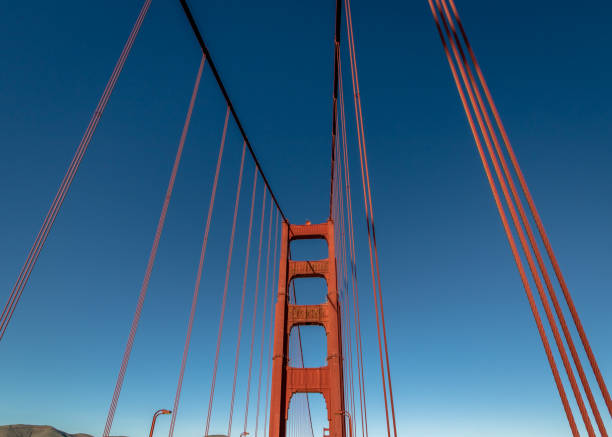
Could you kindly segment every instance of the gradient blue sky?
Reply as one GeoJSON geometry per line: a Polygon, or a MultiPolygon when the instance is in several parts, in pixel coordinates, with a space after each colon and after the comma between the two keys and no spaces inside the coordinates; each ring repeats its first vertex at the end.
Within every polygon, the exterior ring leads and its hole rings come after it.
{"type": "MultiPolygon", "coordinates": [[[[404,436],[561,436],[570,434],[543,350],[426,2],[370,2],[354,0],[353,11],[373,187],[399,433],[404,436]]],[[[199,60],[199,49],[177,1],[155,1],[0,349],[0,423],[50,424],[67,431],[101,434],[199,60]]],[[[612,375],[611,335],[612,189],[612,115],[610,2],[522,1],[509,2],[459,1],[458,7],[505,122],[605,376],[612,375]]],[[[141,5],[141,1],[3,2],[0,8],[0,146],[0,190],[4,205],[0,220],[0,299],[5,301],[141,5]]],[[[274,190],[292,222],[325,220],[328,204],[329,148],[333,21],[333,2],[227,1],[191,1],[195,15],[274,190]]],[[[172,404],[225,105],[207,69],[204,77],[113,431],[115,435],[145,436],[152,411],[172,404]]],[[[240,144],[238,132],[231,127],[203,286],[176,433],[181,436],[202,436],[206,409],[240,144]]],[[[370,429],[382,433],[383,421],[361,202],[356,190],[354,200],[359,236],[364,321],[370,429]]],[[[223,431],[232,369],[222,366],[213,416],[213,431],[223,431]]],[[[242,266],[248,195],[241,205],[234,273],[242,266]]],[[[228,317],[223,359],[233,356],[236,319],[228,317]]],[[[228,305],[237,307],[241,279],[233,275],[228,305]]],[[[312,402],[318,433],[324,407],[320,400],[312,402]]],[[[307,352],[318,353],[316,332],[305,339],[307,352]]],[[[160,419],[159,434],[165,434],[169,421],[160,419]]],[[[237,414],[240,418],[245,395],[240,393],[237,414]]],[[[253,176],[250,163],[244,178],[253,176]]]]}

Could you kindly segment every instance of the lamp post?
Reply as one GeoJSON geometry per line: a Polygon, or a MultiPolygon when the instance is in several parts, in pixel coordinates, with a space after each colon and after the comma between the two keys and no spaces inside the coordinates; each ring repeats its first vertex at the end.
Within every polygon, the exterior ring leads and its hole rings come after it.
{"type": "Polygon", "coordinates": [[[156,422],[158,416],[164,414],[169,414],[173,413],[169,410],[165,409],[160,409],[154,413],[151,426],[150,431],[149,437],[152,437],[153,435],[154,429],[156,422]]]}
{"type": "Polygon", "coordinates": [[[347,416],[349,420],[349,429],[350,437],[353,437],[353,431],[352,433],[353,428],[352,423],[352,418],[349,412],[345,411],[340,411],[337,413],[338,415],[347,416]]]}

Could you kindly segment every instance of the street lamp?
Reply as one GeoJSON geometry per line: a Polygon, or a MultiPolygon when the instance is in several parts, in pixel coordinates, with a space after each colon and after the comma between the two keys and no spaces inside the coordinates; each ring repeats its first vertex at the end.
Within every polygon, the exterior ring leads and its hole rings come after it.
{"type": "Polygon", "coordinates": [[[158,416],[161,415],[165,414],[169,414],[173,413],[169,410],[165,409],[160,409],[154,413],[151,426],[150,431],[149,437],[152,437],[153,435],[154,429],[156,422],[158,416]]]}
{"type": "Polygon", "coordinates": [[[338,415],[347,416],[349,420],[349,429],[350,437],[354,437],[353,436],[352,428],[353,430],[352,423],[352,418],[350,414],[346,411],[340,411],[337,413],[338,415]]]}

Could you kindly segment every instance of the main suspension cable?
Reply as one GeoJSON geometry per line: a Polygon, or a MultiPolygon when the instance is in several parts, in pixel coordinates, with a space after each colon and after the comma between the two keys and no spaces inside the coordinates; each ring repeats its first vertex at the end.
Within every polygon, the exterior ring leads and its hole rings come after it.
{"type": "Polygon", "coordinates": [[[288,221],[270,185],[253,149],[240,120],[218,72],[211,55],[203,39],[202,35],[187,3],[186,0],[179,0],[186,16],[203,53],[205,54],[208,60],[210,68],[235,122],[245,143],[268,191],[284,221],[288,221]]]}

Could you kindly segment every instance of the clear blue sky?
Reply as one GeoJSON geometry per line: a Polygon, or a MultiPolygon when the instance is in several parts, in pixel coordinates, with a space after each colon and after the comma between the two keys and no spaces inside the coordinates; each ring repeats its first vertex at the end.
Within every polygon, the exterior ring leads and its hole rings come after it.
{"type": "MultiPolygon", "coordinates": [[[[353,12],[376,213],[394,387],[400,435],[475,437],[570,435],[548,365],[426,2],[353,2],[353,12]]],[[[155,0],[102,120],[0,348],[0,423],[50,424],[70,432],[101,433],[200,57],[199,49],[177,2],[155,0]]],[[[612,270],[612,172],[612,115],[610,2],[530,1],[510,2],[458,1],[460,11],[524,170],[604,374],[612,384],[612,270]]],[[[0,147],[0,192],[4,203],[0,219],[0,300],[3,305],[138,12],[141,1],[3,2],[0,8],[0,147]]],[[[325,220],[328,203],[333,17],[333,2],[193,1],[192,8],[273,188],[292,222],[325,220]]],[[[207,69],[204,77],[113,431],[114,435],[145,436],[152,411],[172,404],[225,105],[207,69]]],[[[230,131],[197,320],[176,431],[180,436],[202,436],[208,396],[240,142],[235,126],[230,131]]],[[[383,421],[360,194],[355,189],[354,200],[359,236],[363,304],[369,311],[364,320],[370,427],[382,431],[383,421]]],[[[224,365],[220,371],[212,430],[223,432],[232,366],[224,365]]],[[[249,195],[243,197],[234,272],[242,267],[249,195]]],[[[233,356],[236,316],[226,318],[225,363],[233,356]]],[[[233,274],[228,305],[237,309],[241,278],[233,274]]],[[[312,402],[318,432],[323,409],[320,400],[312,402]]],[[[317,350],[316,333],[305,339],[307,352],[317,350]]],[[[159,436],[167,432],[168,420],[160,420],[159,436]]],[[[241,392],[236,415],[240,417],[245,397],[241,392]]]]}

